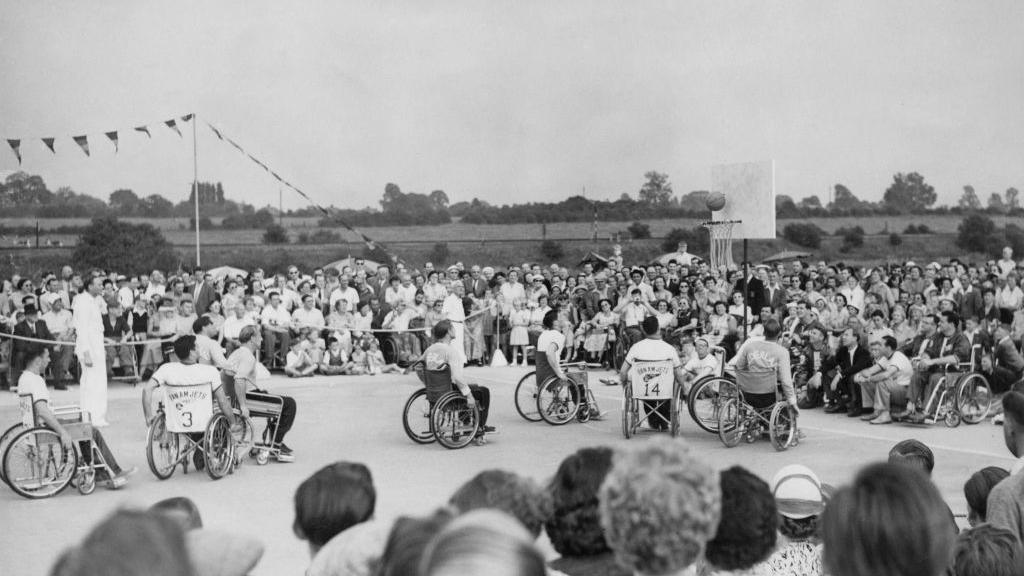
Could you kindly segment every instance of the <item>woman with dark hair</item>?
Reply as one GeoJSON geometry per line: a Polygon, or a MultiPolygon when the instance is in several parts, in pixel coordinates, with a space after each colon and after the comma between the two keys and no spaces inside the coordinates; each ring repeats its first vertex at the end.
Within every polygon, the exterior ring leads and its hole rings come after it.
{"type": "Polygon", "coordinates": [[[850,485],[840,489],[830,501],[822,517],[821,533],[824,547],[823,558],[826,570],[834,576],[939,576],[944,574],[950,562],[955,536],[949,528],[948,509],[935,487],[921,470],[899,464],[873,464],[861,470],[850,485]]]}
{"type": "Polygon", "coordinates": [[[417,518],[404,516],[397,519],[388,536],[381,558],[374,574],[378,576],[412,576],[418,573],[424,550],[431,541],[454,517],[453,511],[442,509],[424,518],[417,518]]]}
{"type": "Polygon", "coordinates": [[[554,377],[562,381],[568,379],[560,364],[560,356],[565,344],[565,337],[555,326],[558,315],[557,310],[548,310],[544,315],[541,321],[543,330],[538,337],[534,356],[536,372],[536,381],[538,389],[550,378],[554,377]]]}
{"type": "Polygon", "coordinates": [[[193,566],[183,530],[175,521],[165,515],[133,510],[121,510],[113,514],[94,527],[79,546],[66,550],[59,558],[51,570],[51,576],[88,576],[99,574],[114,576],[137,576],[141,575],[166,576],[191,576],[196,573],[193,566]]]}
{"type": "Polygon", "coordinates": [[[521,523],[536,538],[540,533],[542,527],[550,515],[550,500],[540,486],[531,479],[504,470],[492,469],[481,472],[464,484],[453,494],[448,503],[461,513],[465,513],[479,509],[493,509],[509,514],[521,523]]]}
{"type": "Polygon", "coordinates": [[[600,487],[612,466],[612,450],[606,447],[582,448],[564,459],[547,488],[553,505],[553,512],[544,526],[549,539],[561,558],[551,563],[551,568],[570,576],[628,576],[629,572],[619,567],[605,539],[601,524],[598,494],[600,487]]]}
{"type": "Polygon", "coordinates": [[[720,473],[721,499],[721,518],[714,538],[708,541],[704,556],[705,561],[698,573],[703,576],[734,574],[760,574],[758,565],[769,557],[775,548],[779,518],[775,500],[766,482],[741,466],[735,466],[720,473]]]}
{"type": "Polygon", "coordinates": [[[988,496],[994,486],[1009,476],[1009,472],[1001,467],[988,466],[972,474],[965,484],[963,489],[968,506],[968,522],[972,528],[986,522],[988,496]]]}
{"type": "Polygon", "coordinates": [[[294,498],[295,516],[293,530],[297,537],[308,542],[312,557],[316,555],[325,544],[340,533],[371,518],[375,510],[376,494],[369,468],[360,463],[338,462],[321,469],[305,480],[297,489],[294,498]]]}

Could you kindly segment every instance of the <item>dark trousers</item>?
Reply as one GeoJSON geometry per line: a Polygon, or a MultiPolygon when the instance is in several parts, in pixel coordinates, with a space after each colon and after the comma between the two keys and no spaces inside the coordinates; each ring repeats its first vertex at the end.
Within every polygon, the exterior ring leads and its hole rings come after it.
{"type": "Polygon", "coordinates": [[[489,388],[472,384],[470,384],[469,387],[472,395],[477,403],[480,416],[480,428],[483,428],[487,424],[490,401],[490,393],[489,388]]]}
{"type": "Polygon", "coordinates": [[[834,404],[847,405],[853,407],[858,407],[862,405],[860,385],[853,382],[853,373],[842,377],[837,383],[834,391],[830,389],[826,391],[826,395],[830,403],[834,404]]]}
{"type": "Polygon", "coordinates": [[[992,372],[985,375],[993,394],[999,394],[1008,391],[1013,383],[1021,379],[1010,370],[1002,366],[994,366],[992,372]]]}
{"type": "Polygon", "coordinates": [[[671,402],[667,400],[644,400],[644,408],[647,413],[647,422],[652,429],[659,430],[663,430],[667,429],[671,420],[671,402]]]}
{"type": "Polygon", "coordinates": [[[246,393],[246,400],[263,403],[274,403],[279,397],[283,402],[281,413],[278,418],[276,435],[271,441],[276,444],[282,443],[285,436],[291,429],[295,420],[296,410],[296,402],[292,397],[279,395],[275,395],[264,392],[252,391],[246,393]]]}
{"type": "Polygon", "coordinates": [[[761,411],[769,409],[777,402],[777,396],[775,392],[761,394],[743,393],[744,402],[745,402],[756,410],[761,411]]]}
{"type": "Polygon", "coordinates": [[[262,362],[268,366],[274,366],[275,351],[280,349],[280,356],[278,365],[284,366],[286,356],[291,346],[291,335],[289,331],[278,332],[264,328],[263,333],[263,355],[262,362]]]}

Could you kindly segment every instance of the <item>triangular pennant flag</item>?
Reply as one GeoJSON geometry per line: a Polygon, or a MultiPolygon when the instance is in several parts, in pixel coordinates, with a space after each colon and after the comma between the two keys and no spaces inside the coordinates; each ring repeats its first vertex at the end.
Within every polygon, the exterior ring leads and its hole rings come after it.
{"type": "Polygon", "coordinates": [[[22,162],[22,157],[20,151],[20,139],[6,139],[9,145],[16,156],[19,164],[20,166],[22,162]]]}
{"type": "Polygon", "coordinates": [[[191,113],[181,117],[181,120],[184,122],[188,122],[192,120],[193,116],[191,113]]]}
{"type": "Polygon", "coordinates": [[[42,140],[46,146],[50,149],[52,153],[55,153],[54,142],[55,142],[55,138],[42,138],[42,140]]]}
{"type": "Polygon", "coordinates": [[[505,367],[510,366],[500,348],[498,348],[492,357],[490,365],[492,367],[505,367]]]}
{"type": "Polygon", "coordinates": [[[142,125],[144,126],[139,126],[134,128],[136,131],[144,133],[148,136],[147,137],[151,138],[151,134],[148,128],[148,126],[142,125]]]}
{"type": "Polygon", "coordinates": [[[90,156],[89,146],[88,141],[86,135],[82,135],[73,137],[73,139],[81,148],[86,155],[86,156],[90,156]]]}
{"type": "Polygon", "coordinates": [[[110,139],[113,144],[115,148],[115,153],[119,152],[118,131],[111,131],[104,134],[110,139]]]}
{"type": "Polygon", "coordinates": [[[181,131],[178,128],[174,119],[172,119],[164,122],[167,127],[173,130],[181,137],[182,135],[181,131]]]}

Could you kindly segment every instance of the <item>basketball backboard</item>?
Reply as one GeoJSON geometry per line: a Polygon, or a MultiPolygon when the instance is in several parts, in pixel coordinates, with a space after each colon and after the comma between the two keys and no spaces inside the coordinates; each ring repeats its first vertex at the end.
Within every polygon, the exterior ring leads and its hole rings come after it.
{"type": "Polygon", "coordinates": [[[741,222],[733,227],[732,239],[776,239],[776,229],[774,161],[768,161],[716,165],[712,166],[712,183],[711,192],[722,192],[725,196],[726,202],[724,208],[712,213],[712,221],[732,220],[741,222]]]}

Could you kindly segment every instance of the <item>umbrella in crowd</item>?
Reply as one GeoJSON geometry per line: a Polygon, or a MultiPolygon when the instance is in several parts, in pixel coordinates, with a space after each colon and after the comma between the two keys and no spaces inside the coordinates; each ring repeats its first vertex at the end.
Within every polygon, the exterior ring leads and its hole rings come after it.
{"type": "Polygon", "coordinates": [[[249,274],[248,272],[239,268],[228,266],[221,266],[209,270],[208,273],[212,275],[215,279],[219,279],[227,277],[234,278],[240,277],[247,278],[249,274]]]}
{"type": "Polygon", "coordinates": [[[787,250],[775,254],[761,261],[765,264],[798,260],[809,258],[811,254],[807,252],[787,250]]]}

